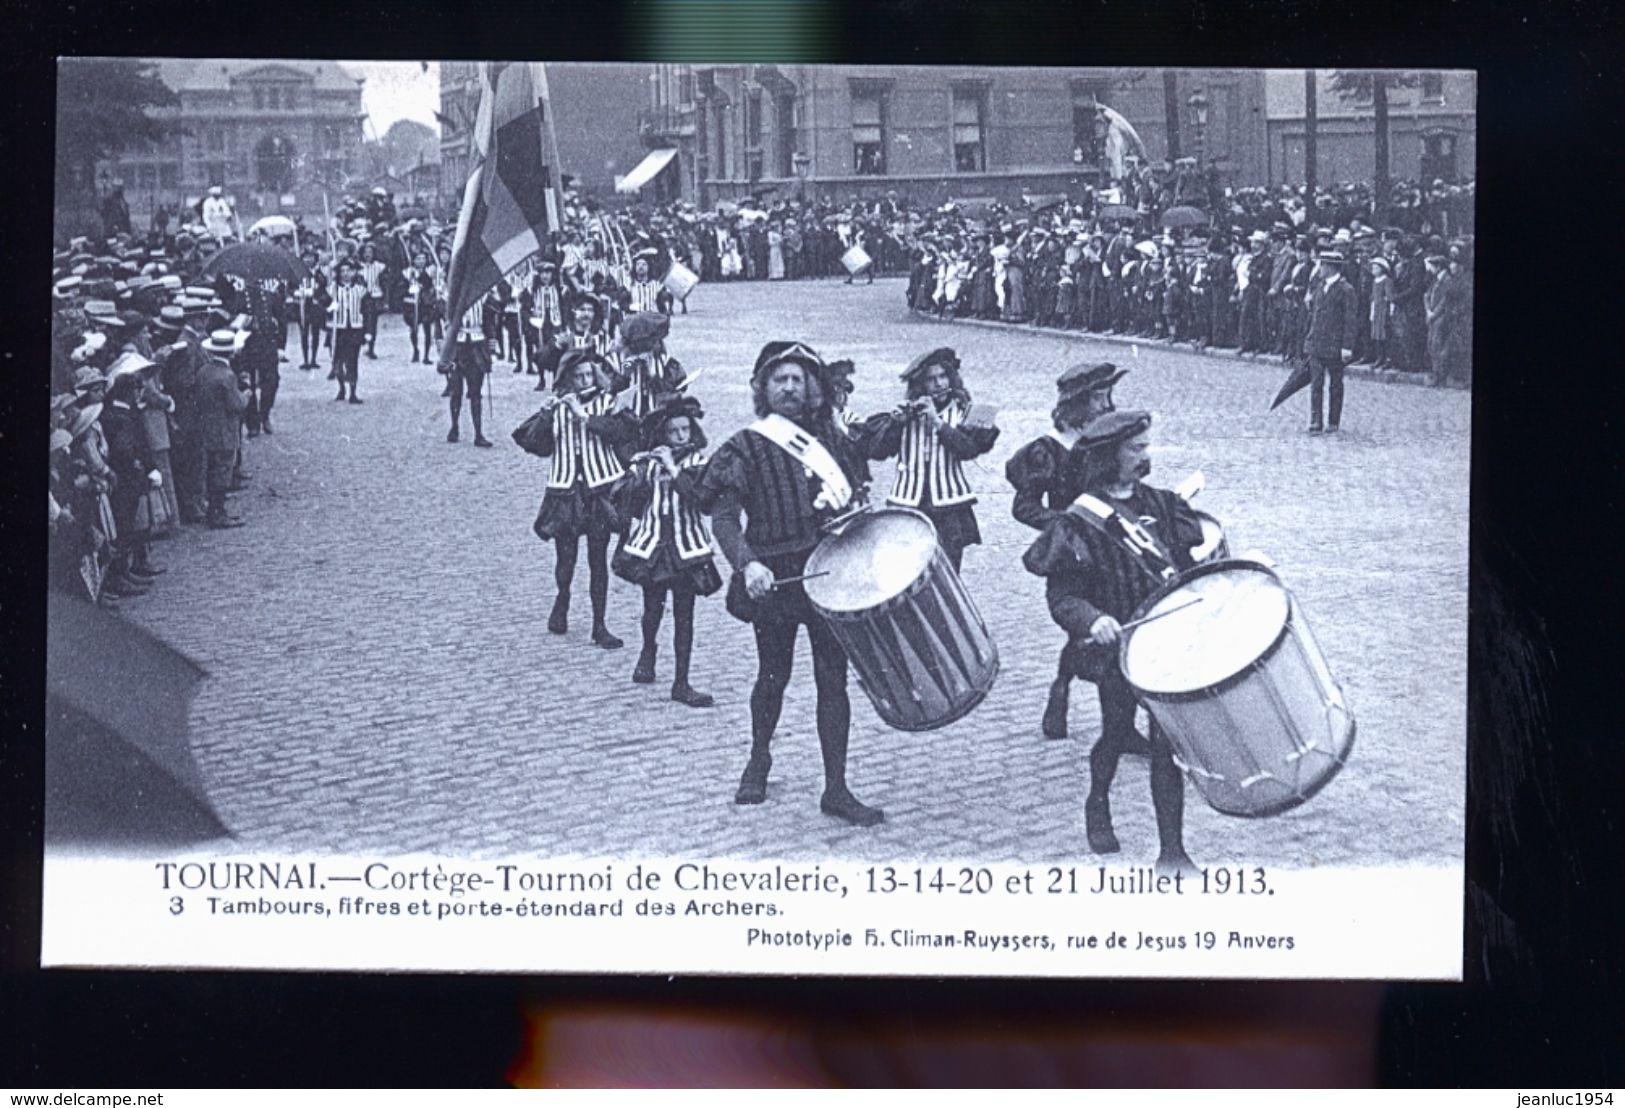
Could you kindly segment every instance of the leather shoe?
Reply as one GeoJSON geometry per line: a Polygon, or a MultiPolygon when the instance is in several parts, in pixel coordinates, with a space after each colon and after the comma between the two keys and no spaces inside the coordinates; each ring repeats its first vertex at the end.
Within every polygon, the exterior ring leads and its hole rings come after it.
{"type": "Polygon", "coordinates": [[[876,826],[884,821],[883,810],[865,805],[849,792],[843,790],[839,793],[824,792],[820,802],[820,810],[826,814],[861,827],[876,826]]]}
{"type": "Polygon", "coordinates": [[[245,521],[239,517],[223,515],[208,518],[207,525],[210,529],[231,529],[245,526],[245,521]]]}
{"type": "Polygon", "coordinates": [[[632,682],[638,684],[652,684],[655,679],[655,655],[649,651],[642,651],[632,673],[632,682]]]}
{"type": "Polygon", "coordinates": [[[567,606],[556,603],[551,612],[547,625],[548,631],[553,634],[562,635],[568,632],[567,606]]]}
{"type": "Polygon", "coordinates": [[[364,402],[357,396],[352,393],[349,398],[348,402],[353,405],[358,405],[364,402]]]}
{"type": "Polygon", "coordinates": [[[748,762],[742,775],[735,797],[735,803],[741,805],[761,804],[766,800],[767,782],[772,762],[771,756],[765,754],[760,756],[753,755],[748,762]]]}
{"type": "Polygon", "coordinates": [[[1163,848],[1155,864],[1155,872],[1159,875],[1181,874],[1193,878],[1200,873],[1199,869],[1182,848],[1177,846],[1172,848],[1163,848]]]}
{"type": "Polygon", "coordinates": [[[712,696],[694,689],[686,683],[674,683],[671,692],[671,700],[695,708],[705,708],[712,707],[715,702],[712,696]]]}
{"type": "Polygon", "coordinates": [[[167,572],[166,567],[156,566],[147,561],[130,567],[128,571],[132,576],[151,579],[161,575],[167,572]]]}
{"type": "Polygon", "coordinates": [[[495,444],[481,436],[476,436],[474,443],[475,446],[481,448],[491,448],[495,444]]]}
{"type": "Polygon", "coordinates": [[[591,640],[593,644],[604,649],[618,649],[624,647],[624,642],[609,631],[606,627],[599,625],[593,629],[591,640]]]}
{"type": "Polygon", "coordinates": [[[460,440],[460,430],[454,426],[448,433],[446,440],[449,443],[458,443],[460,440]]]}
{"type": "Polygon", "coordinates": [[[1119,852],[1120,845],[1115,835],[1110,814],[1109,799],[1104,797],[1098,799],[1091,797],[1086,800],[1085,807],[1086,837],[1091,851],[1097,854],[1111,854],[1119,852]]]}

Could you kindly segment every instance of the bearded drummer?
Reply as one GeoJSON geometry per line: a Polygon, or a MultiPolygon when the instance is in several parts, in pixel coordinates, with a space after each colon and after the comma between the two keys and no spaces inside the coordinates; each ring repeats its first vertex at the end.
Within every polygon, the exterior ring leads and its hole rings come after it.
{"type": "MultiPolygon", "coordinates": [[[[1063,372],[1057,380],[1057,401],[1052,413],[1053,430],[1021,447],[1008,462],[1004,473],[1015,491],[1012,508],[1014,519],[1039,531],[1065,511],[1075,497],[1065,462],[1083,427],[1099,416],[1115,409],[1111,389],[1127,372],[1108,362],[1075,365],[1063,372]]],[[[1064,652],[1052,683],[1041,725],[1043,735],[1050,740],[1067,738],[1070,680],[1064,652]]]]}
{"type": "MultiPolygon", "coordinates": [[[[1189,550],[1201,541],[1200,523],[1179,495],[1143,483],[1150,472],[1150,414],[1142,411],[1113,411],[1091,421],[1080,433],[1067,462],[1076,469],[1079,497],[1049,523],[1023,557],[1028,571],[1044,578],[1051,616],[1069,635],[1062,662],[1068,677],[1080,677],[1098,685],[1103,729],[1090,754],[1090,787],[1085,806],[1086,838],[1093,852],[1107,855],[1120,849],[1112,824],[1109,795],[1120,758],[1142,743],[1135,725],[1137,701],[1116,660],[1121,624],[1168,579],[1193,564],[1189,550]]],[[[1182,845],[1184,782],[1167,738],[1152,720],[1150,735],[1150,783],[1159,841],[1158,869],[1179,870],[1193,867],[1182,845]]]]}
{"type": "Polygon", "coordinates": [[[791,674],[798,628],[806,628],[812,656],[817,725],[825,782],[819,808],[830,816],[863,827],[882,823],[884,813],[859,801],[848,788],[846,770],[850,724],[847,658],[832,631],[812,606],[798,579],[822,537],[821,526],[847,508],[860,478],[861,462],[849,438],[834,428],[829,399],[830,385],[822,359],[803,343],[776,341],[763,346],[751,375],[757,422],[733,435],[713,456],[700,483],[700,507],[712,514],[715,539],[736,573],[726,599],[729,613],[753,626],[758,666],[751,697],[752,743],[734,801],[742,806],[764,803],[771,764],[770,748],[791,674]]]}
{"type": "Polygon", "coordinates": [[[997,440],[998,428],[987,423],[973,422],[970,395],[963,385],[960,360],[952,348],[939,348],[915,358],[902,375],[906,391],[904,403],[893,411],[873,417],[867,430],[867,448],[870,459],[898,458],[896,478],[887,503],[920,510],[934,522],[941,546],[957,572],[961,568],[964,547],[982,542],[974,511],[977,498],[964,471],[964,463],[989,452],[997,440]]]}

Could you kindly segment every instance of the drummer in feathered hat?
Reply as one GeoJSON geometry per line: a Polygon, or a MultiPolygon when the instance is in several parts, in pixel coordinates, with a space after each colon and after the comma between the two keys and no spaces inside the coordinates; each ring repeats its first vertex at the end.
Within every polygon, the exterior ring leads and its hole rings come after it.
{"type": "Polygon", "coordinates": [[[750,756],[735,795],[736,804],[764,803],[772,761],[770,750],[792,669],[798,628],[807,627],[816,691],[816,722],[824,768],[823,813],[864,827],[881,823],[885,814],[859,801],[847,787],[846,770],[850,722],[846,654],[823,618],[812,606],[800,582],[808,559],[823,537],[821,526],[849,507],[860,475],[852,442],[831,426],[828,373],[822,358],[803,342],[777,341],[764,345],[756,361],[751,380],[758,420],[723,443],[707,466],[701,482],[701,505],[712,514],[716,540],[735,572],[726,603],[729,613],[752,624],[759,666],[751,697],[752,738],[750,756]]]}
{"type": "Polygon", "coordinates": [[[723,584],[714,564],[712,539],[699,506],[699,482],[706,460],[701,404],[694,398],[669,393],[658,400],[640,424],[641,449],[616,493],[619,515],[629,522],[612,564],[613,572],[643,590],[642,648],[631,678],[637,684],[654,682],[657,640],[668,592],[671,596],[674,619],[673,644],[675,667],[671,699],[692,707],[710,707],[713,697],[696,690],[688,683],[694,635],[694,605],[696,597],[714,594],[723,584]]]}
{"type": "Polygon", "coordinates": [[[1151,788],[1160,845],[1159,869],[1185,869],[1192,866],[1182,844],[1184,784],[1167,739],[1152,722],[1149,742],[1135,728],[1136,698],[1117,664],[1116,651],[1122,623],[1170,577],[1194,564],[1190,551],[1203,540],[1199,521],[1178,494],[1143,483],[1150,472],[1150,414],[1142,411],[1113,411],[1096,418],[1082,430],[1067,462],[1078,472],[1075,503],[1048,523],[1022,559],[1028,571],[1044,578],[1051,616],[1069,635],[1063,661],[1068,677],[1080,677],[1098,684],[1103,729],[1090,754],[1091,785],[1085,807],[1087,842],[1096,854],[1116,853],[1119,848],[1110,816],[1109,793],[1119,760],[1125,753],[1148,752],[1151,759],[1151,788]]]}
{"type": "Polygon", "coordinates": [[[612,499],[613,489],[626,473],[619,449],[636,439],[637,425],[613,390],[613,369],[604,357],[587,347],[566,352],[561,359],[554,393],[543,402],[533,441],[521,443],[528,451],[551,459],[546,492],[533,529],[539,538],[556,544],[555,576],[558,592],[547,626],[554,635],[567,633],[572,584],[582,536],[587,539],[593,644],[612,650],[625,644],[606,628],[609,540],[621,527],[612,499]]]}
{"type": "MultiPolygon", "coordinates": [[[[1083,428],[1100,415],[1113,410],[1112,387],[1128,372],[1108,362],[1073,365],[1057,378],[1057,400],[1052,412],[1052,430],[1020,448],[1007,463],[1004,473],[1015,491],[1011,509],[1015,520],[1040,531],[1066,510],[1076,496],[1067,459],[1083,428]]],[[[1064,653],[1042,717],[1042,731],[1047,739],[1067,738],[1067,718],[1071,678],[1064,653]]]]}
{"type": "Polygon", "coordinates": [[[941,545],[956,570],[960,568],[964,547],[981,542],[974,511],[976,498],[963,464],[990,451],[999,434],[990,417],[973,407],[961,376],[960,358],[946,346],[920,355],[904,370],[905,400],[896,410],[878,415],[869,420],[868,458],[898,458],[895,483],[887,499],[890,504],[918,509],[934,521],[941,545]]]}

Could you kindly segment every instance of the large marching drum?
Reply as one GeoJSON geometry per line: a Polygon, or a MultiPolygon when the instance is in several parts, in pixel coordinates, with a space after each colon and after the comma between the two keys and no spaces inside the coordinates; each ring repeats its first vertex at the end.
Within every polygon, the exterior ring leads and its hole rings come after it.
{"type": "Polygon", "coordinates": [[[935,527],[926,515],[906,508],[888,507],[857,515],[825,539],[807,561],[805,591],[814,608],[825,618],[846,653],[862,687],[882,720],[897,729],[915,731],[939,728],[960,719],[976,707],[990,690],[999,670],[998,652],[980,615],[938,542],[935,527]]]}
{"type": "Polygon", "coordinates": [[[1355,736],[1356,723],[1294,596],[1268,567],[1248,560],[1222,560],[1200,564],[1170,582],[1140,605],[1120,640],[1119,659],[1122,671],[1137,697],[1168,736],[1178,763],[1212,807],[1224,814],[1251,817],[1275,815],[1299,805],[1319,791],[1347,761],[1355,736]]]}

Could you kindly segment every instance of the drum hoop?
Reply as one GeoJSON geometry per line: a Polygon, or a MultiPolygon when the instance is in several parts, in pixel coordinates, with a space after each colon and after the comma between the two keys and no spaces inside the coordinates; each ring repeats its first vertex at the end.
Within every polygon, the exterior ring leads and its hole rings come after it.
{"type": "Polygon", "coordinates": [[[1316,796],[1329,784],[1339,776],[1341,771],[1347,764],[1355,746],[1358,730],[1357,721],[1350,714],[1348,737],[1341,754],[1333,758],[1334,769],[1317,780],[1305,792],[1293,794],[1274,804],[1247,811],[1239,811],[1232,808],[1220,806],[1204,795],[1210,807],[1221,815],[1242,819],[1265,819],[1283,814],[1300,806],[1316,796]]]}
{"type": "Polygon", "coordinates": [[[1216,696],[1242,684],[1278,653],[1293,627],[1291,593],[1273,570],[1259,563],[1246,559],[1232,558],[1202,563],[1178,574],[1139,604],[1131,615],[1131,621],[1142,618],[1161,600],[1194,579],[1231,568],[1244,568],[1265,573],[1289,595],[1288,614],[1280,630],[1268,647],[1234,673],[1200,689],[1177,692],[1147,691],[1136,685],[1126,670],[1127,648],[1136,628],[1120,638],[1118,648],[1118,669],[1138,699],[1170,703],[1187,702],[1216,696]]]}
{"type": "MultiPolygon", "coordinates": [[[[847,620],[866,619],[873,615],[889,611],[898,603],[909,599],[921,590],[930,575],[928,571],[939,556],[946,559],[935,524],[925,513],[913,508],[888,504],[877,507],[854,519],[853,524],[876,518],[886,513],[911,515],[925,522],[930,528],[933,541],[933,553],[924,570],[900,592],[865,608],[835,610],[827,609],[808,596],[809,603],[823,617],[830,620],[847,620]]],[[[807,560],[808,572],[815,571],[814,560],[825,545],[839,539],[846,532],[845,527],[821,540],[807,560]]]]}

